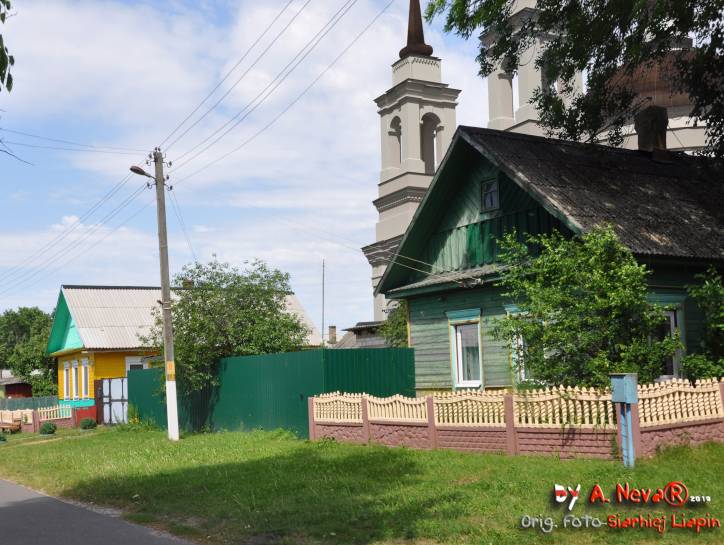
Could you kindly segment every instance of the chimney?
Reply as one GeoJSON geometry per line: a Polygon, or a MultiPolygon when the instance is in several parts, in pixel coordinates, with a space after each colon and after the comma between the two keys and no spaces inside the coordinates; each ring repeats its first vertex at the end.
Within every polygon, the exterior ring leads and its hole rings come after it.
{"type": "Polygon", "coordinates": [[[638,150],[652,153],[665,151],[667,147],[666,142],[668,119],[667,109],[663,107],[651,105],[636,113],[634,117],[634,124],[636,132],[638,136],[638,150]]]}
{"type": "Polygon", "coordinates": [[[330,325],[328,329],[328,344],[336,344],[337,340],[337,337],[336,326],[332,325],[330,325]]]}

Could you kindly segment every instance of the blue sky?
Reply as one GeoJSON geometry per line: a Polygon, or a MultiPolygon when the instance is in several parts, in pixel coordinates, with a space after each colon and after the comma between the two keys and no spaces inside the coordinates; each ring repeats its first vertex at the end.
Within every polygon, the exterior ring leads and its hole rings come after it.
{"type": "MultiPolygon", "coordinates": [[[[127,175],[129,165],[143,161],[145,151],[156,145],[206,96],[289,0],[227,2],[26,0],[16,6],[2,33],[16,59],[14,92],[0,94],[1,128],[105,147],[139,150],[123,154],[39,149],[19,145],[74,147],[0,131],[8,147],[32,166],[2,155],[4,197],[0,203],[0,309],[36,305],[51,311],[61,284],[158,285],[155,213],[150,190],[143,191],[107,223],[100,221],[142,184],[142,178],[132,177],[112,198],[81,223],[77,220],[127,175]],[[28,259],[58,236],[63,237],[34,258],[28,259]]],[[[407,0],[398,0],[329,72],[280,120],[239,151],[207,167],[209,163],[236,148],[286,108],[379,11],[387,2],[358,0],[338,24],[271,96],[223,140],[183,167],[183,154],[244,108],[341,6],[345,0],[311,0],[269,51],[212,113],[169,149],[166,157],[180,167],[170,175],[193,248],[201,261],[216,257],[242,267],[244,261],[259,258],[291,274],[292,286],[315,323],[321,324],[321,261],[327,261],[326,322],[343,328],[373,317],[369,266],[358,248],[374,241],[375,209],[379,171],[379,123],[373,99],[391,86],[391,66],[406,38],[407,0]]],[[[487,120],[487,97],[475,63],[476,45],[442,33],[438,24],[426,28],[426,38],[443,60],[443,79],[462,91],[457,123],[483,126],[487,120]]],[[[169,201],[170,262],[174,273],[193,257],[169,201]]],[[[307,0],[294,0],[265,39],[258,44],[216,95],[224,93],[307,0]]]]}

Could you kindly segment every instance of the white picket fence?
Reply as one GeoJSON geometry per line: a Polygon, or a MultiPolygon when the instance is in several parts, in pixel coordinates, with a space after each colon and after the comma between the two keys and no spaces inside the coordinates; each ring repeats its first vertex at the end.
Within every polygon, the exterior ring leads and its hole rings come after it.
{"type": "Polygon", "coordinates": [[[42,408],[37,409],[38,415],[40,421],[66,419],[71,417],[72,409],[68,406],[62,406],[58,405],[58,406],[42,408]]]}

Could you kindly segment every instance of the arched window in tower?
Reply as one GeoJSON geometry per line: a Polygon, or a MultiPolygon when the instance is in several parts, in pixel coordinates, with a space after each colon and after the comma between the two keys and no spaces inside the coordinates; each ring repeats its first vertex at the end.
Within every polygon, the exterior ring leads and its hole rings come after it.
{"type": "Polygon", "coordinates": [[[394,117],[391,122],[388,134],[388,146],[391,162],[393,166],[400,166],[402,161],[402,157],[401,136],[402,134],[401,121],[399,117],[394,117]]]}
{"type": "Polygon", "coordinates": [[[424,163],[426,174],[434,174],[438,164],[438,156],[439,152],[438,145],[438,129],[440,124],[440,120],[434,113],[427,113],[422,117],[421,130],[421,158],[424,163]]]}

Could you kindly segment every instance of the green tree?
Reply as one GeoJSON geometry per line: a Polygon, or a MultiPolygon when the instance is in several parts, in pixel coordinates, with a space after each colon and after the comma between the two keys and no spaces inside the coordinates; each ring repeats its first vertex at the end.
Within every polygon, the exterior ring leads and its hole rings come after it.
{"type": "Polygon", "coordinates": [[[702,282],[688,287],[688,293],[696,302],[704,317],[704,331],[698,351],[683,358],[682,365],[685,374],[689,379],[712,378],[724,378],[724,285],[722,277],[716,269],[712,266],[705,272],[694,277],[702,282]]]}
{"type": "Polygon", "coordinates": [[[609,384],[609,372],[638,372],[640,382],[649,382],[661,374],[665,358],[673,354],[680,344],[678,338],[667,337],[661,340],[655,338],[656,327],[664,320],[663,311],[647,302],[647,268],[637,263],[631,252],[620,243],[612,229],[599,228],[579,237],[567,239],[558,234],[530,237],[527,244],[517,242],[515,235],[509,235],[502,242],[502,271],[499,285],[503,287],[505,296],[517,305],[519,312],[509,314],[497,322],[493,334],[515,350],[527,376],[542,383],[602,387],[609,384]]]}
{"type": "MultiPolygon", "coordinates": [[[[8,49],[5,45],[4,40],[2,35],[0,35],[0,90],[4,87],[8,92],[12,90],[13,84],[13,78],[9,68],[14,65],[14,57],[10,55],[8,49]]],[[[8,16],[8,13],[11,8],[11,0],[0,0],[0,23],[4,24],[8,16]]]]}
{"type": "Polygon", "coordinates": [[[709,151],[719,157],[724,156],[724,106],[721,75],[724,71],[724,26],[721,0],[659,0],[655,1],[567,0],[537,0],[535,16],[523,18],[521,29],[515,30],[508,19],[515,0],[430,0],[427,9],[428,20],[444,14],[446,31],[468,38],[480,32],[487,32],[495,38],[488,46],[481,41],[478,59],[482,76],[487,76],[496,65],[519,66],[523,54],[537,38],[545,35],[545,41],[532,61],[543,73],[545,81],[561,83],[560,89],[540,88],[531,101],[538,110],[541,123],[551,133],[565,139],[595,141],[603,131],[611,131],[613,144],[621,143],[622,127],[634,112],[646,104],[646,100],[637,100],[630,87],[632,75],[651,69],[667,55],[672,55],[675,68],[667,74],[676,88],[689,94],[693,102],[692,116],[707,122],[709,151]],[[586,93],[576,92],[573,84],[576,71],[587,72],[586,93]],[[692,38],[697,47],[671,50],[692,38]]]}
{"type": "Polygon", "coordinates": [[[46,348],[52,323],[52,316],[36,307],[22,307],[15,310],[7,310],[0,317],[0,368],[10,369],[16,377],[20,378],[31,384],[33,388],[33,395],[39,396],[56,394],[57,390],[56,368],[51,358],[47,357],[46,348]]]}
{"type": "Polygon", "coordinates": [[[388,345],[394,347],[408,347],[408,326],[407,322],[408,318],[408,305],[405,300],[401,300],[393,310],[389,314],[387,319],[382,324],[379,329],[380,332],[388,345]]]}
{"type": "MultiPolygon", "coordinates": [[[[220,359],[229,356],[240,356],[297,350],[305,344],[308,331],[297,316],[286,311],[285,297],[291,293],[288,274],[270,268],[262,261],[252,261],[243,272],[229,264],[214,260],[206,264],[196,263],[184,267],[174,280],[177,286],[190,286],[175,288],[172,309],[177,377],[182,392],[189,393],[203,390],[217,384],[217,367],[220,359]]],[[[146,342],[152,346],[162,347],[162,330],[160,316],[157,316],[156,325],[146,342]]]]}

